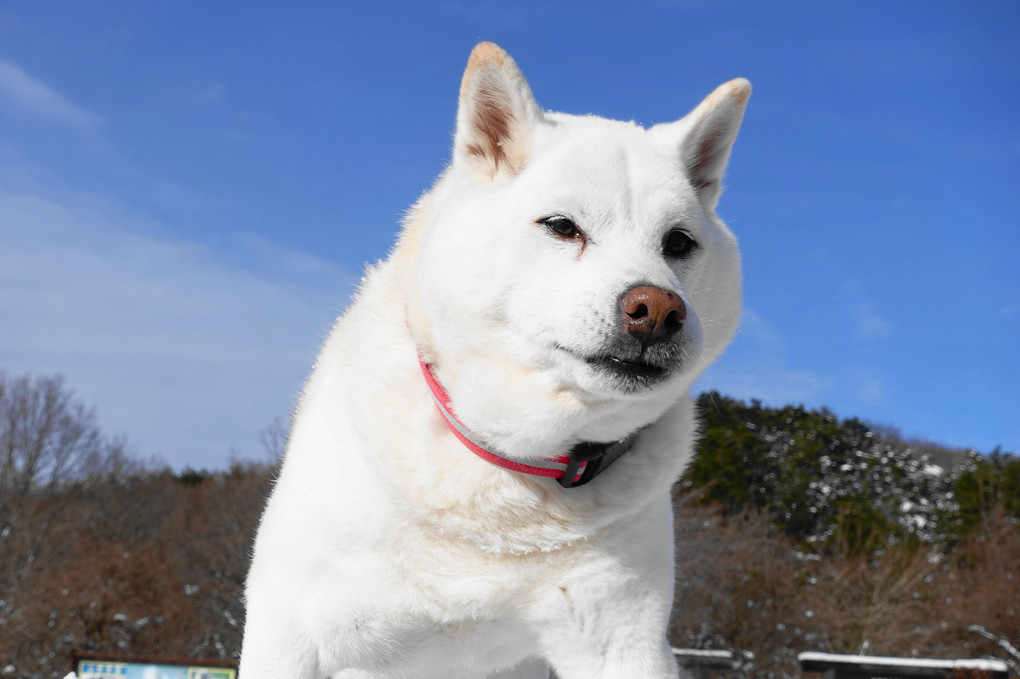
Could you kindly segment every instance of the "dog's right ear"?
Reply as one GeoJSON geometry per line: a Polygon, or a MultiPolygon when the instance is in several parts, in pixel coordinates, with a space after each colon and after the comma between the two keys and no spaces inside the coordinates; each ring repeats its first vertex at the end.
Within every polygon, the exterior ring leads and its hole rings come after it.
{"type": "Polygon", "coordinates": [[[494,43],[484,42],[477,45],[471,53],[461,84],[453,158],[454,165],[466,168],[482,182],[491,181],[503,173],[513,176],[520,172],[526,164],[531,152],[534,128],[543,121],[543,114],[535,101],[525,78],[511,57],[494,43]]]}

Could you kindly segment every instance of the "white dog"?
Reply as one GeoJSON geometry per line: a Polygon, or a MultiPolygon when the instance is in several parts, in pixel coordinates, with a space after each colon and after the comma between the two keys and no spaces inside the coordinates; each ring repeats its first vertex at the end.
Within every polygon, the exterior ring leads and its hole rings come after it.
{"type": "Polygon", "coordinates": [[[260,527],[247,588],[248,611],[241,665],[242,679],[320,679],[324,677],[462,678],[545,676],[550,665],[562,679],[676,677],[677,668],[664,634],[672,603],[673,553],[670,489],[692,454],[697,425],[688,392],[693,379],[726,347],[737,327],[740,305],[740,266],[736,240],[714,213],[722,175],[751,90],[745,79],[725,83],[683,120],[653,127],[541,111],[514,61],[497,46],[484,42],[473,50],[461,86],[452,164],[414,208],[389,259],[369,271],[354,302],[327,339],[299,402],[284,464],[260,527]]]}

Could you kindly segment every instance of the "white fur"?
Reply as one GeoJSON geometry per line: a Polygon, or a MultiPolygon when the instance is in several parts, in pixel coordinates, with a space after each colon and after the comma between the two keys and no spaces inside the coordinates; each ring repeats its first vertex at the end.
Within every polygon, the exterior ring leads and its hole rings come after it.
{"type": "Polygon", "coordinates": [[[735,239],[714,213],[721,177],[750,89],[741,79],[722,86],[684,120],[646,130],[632,123],[541,112],[515,64],[500,48],[484,42],[474,50],[464,77],[452,165],[412,210],[390,259],[369,271],[355,300],[326,341],[296,410],[285,462],[260,527],[247,588],[248,609],[241,669],[243,679],[349,677],[541,677],[549,663],[563,679],[677,676],[664,633],[672,602],[673,556],[670,487],[690,459],[697,428],[688,391],[693,380],[722,351],[736,329],[740,305],[740,269],[735,239]],[[687,308],[683,361],[657,384],[627,386],[580,358],[602,352],[618,329],[620,296],[638,283],[653,285],[679,293],[687,308]],[[419,353],[432,363],[461,420],[493,447],[515,457],[554,457],[581,441],[612,441],[644,427],[633,450],[587,486],[564,490],[555,481],[506,471],[477,458],[452,436],[435,408],[417,364],[419,353]],[[678,225],[697,239],[700,248],[689,261],[664,258],[661,239],[678,225]],[[569,216],[588,235],[586,244],[557,237],[537,221],[551,215],[569,216]]]}

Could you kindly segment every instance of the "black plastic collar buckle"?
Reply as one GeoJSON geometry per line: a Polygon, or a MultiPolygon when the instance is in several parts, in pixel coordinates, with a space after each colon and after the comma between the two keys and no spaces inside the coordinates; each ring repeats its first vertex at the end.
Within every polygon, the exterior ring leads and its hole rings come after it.
{"type": "Polygon", "coordinates": [[[558,481],[563,488],[579,487],[588,483],[630,449],[636,437],[635,433],[624,440],[608,443],[583,442],[575,446],[569,453],[570,460],[563,475],[558,481]],[[588,462],[580,478],[574,481],[581,463],[588,462]]]}

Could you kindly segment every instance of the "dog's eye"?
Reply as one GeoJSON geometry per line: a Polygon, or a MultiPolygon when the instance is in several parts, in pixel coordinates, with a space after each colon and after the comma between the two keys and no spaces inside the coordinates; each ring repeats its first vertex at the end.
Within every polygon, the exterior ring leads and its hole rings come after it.
{"type": "Polygon", "coordinates": [[[684,258],[689,256],[697,249],[698,244],[689,234],[682,230],[678,229],[673,229],[667,233],[663,240],[663,255],[668,258],[684,258]]]}
{"type": "Polygon", "coordinates": [[[538,220],[538,223],[542,224],[551,232],[555,235],[561,238],[571,240],[583,240],[585,237],[583,233],[571,219],[562,216],[556,215],[538,220]]]}

